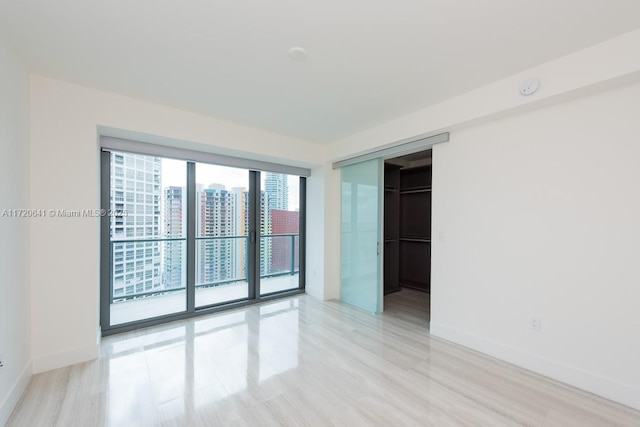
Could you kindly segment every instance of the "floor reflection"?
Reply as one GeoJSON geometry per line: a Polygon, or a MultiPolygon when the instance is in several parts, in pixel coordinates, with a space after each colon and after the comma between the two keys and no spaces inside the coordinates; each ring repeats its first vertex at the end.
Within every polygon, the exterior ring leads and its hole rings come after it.
{"type": "Polygon", "coordinates": [[[276,303],[260,307],[259,337],[258,341],[259,345],[260,365],[259,380],[263,381],[275,375],[298,366],[299,314],[297,307],[297,300],[276,303]]]}
{"type": "Polygon", "coordinates": [[[225,400],[243,399],[243,393],[253,396],[263,395],[276,386],[268,383],[281,374],[299,365],[299,297],[260,304],[254,307],[219,313],[180,322],[180,326],[169,324],[142,331],[108,337],[104,339],[102,349],[108,368],[106,382],[109,392],[106,418],[112,426],[121,426],[125,420],[138,419],[143,421],[156,417],[164,419],[179,418],[215,405],[225,405],[225,400]],[[149,408],[154,408],[161,413],[144,413],[149,408]],[[153,403],[141,406],[141,402],[153,403]]]}
{"type": "Polygon", "coordinates": [[[128,426],[199,427],[220,426],[341,425],[422,426],[431,425],[504,426],[516,425],[597,427],[604,426],[640,426],[640,412],[606,401],[431,336],[427,330],[428,300],[422,292],[406,290],[385,296],[385,313],[379,317],[338,302],[323,302],[302,294],[231,311],[104,338],[99,359],[35,375],[6,425],[10,427],[128,426]]]}

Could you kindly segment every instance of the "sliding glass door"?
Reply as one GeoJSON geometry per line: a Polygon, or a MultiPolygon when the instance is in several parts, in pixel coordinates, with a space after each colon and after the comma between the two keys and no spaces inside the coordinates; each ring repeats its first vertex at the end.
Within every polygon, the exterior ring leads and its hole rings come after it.
{"type": "Polygon", "coordinates": [[[227,302],[247,299],[249,295],[248,266],[249,260],[249,170],[197,163],[196,168],[196,263],[195,276],[196,284],[195,303],[196,307],[209,306],[227,302]]]}
{"type": "Polygon", "coordinates": [[[382,285],[380,261],[382,254],[381,236],[382,186],[383,171],[381,158],[342,167],[341,172],[341,257],[340,299],[345,302],[374,313],[380,313],[382,309],[382,285]]]}
{"type": "Polygon", "coordinates": [[[110,157],[110,181],[109,214],[111,270],[109,297],[110,324],[117,325],[169,314],[186,311],[186,298],[185,253],[186,233],[184,218],[184,189],[186,185],[186,162],[150,156],[117,152],[111,152],[110,157]]]}
{"type": "Polygon", "coordinates": [[[163,322],[225,307],[254,302],[280,294],[304,290],[304,226],[305,178],[295,175],[238,168],[114,150],[104,150],[102,156],[102,204],[105,214],[102,219],[101,304],[101,326],[104,333],[112,333],[163,322]]]}
{"type": "Polygon", "coordinates": [[[299,273],[300,259],[300,177],[278,173],[269,172],[261,174],[260,238],[260,295],[266,295],[286,290],[300,288],[300,277],[299,273]]]}

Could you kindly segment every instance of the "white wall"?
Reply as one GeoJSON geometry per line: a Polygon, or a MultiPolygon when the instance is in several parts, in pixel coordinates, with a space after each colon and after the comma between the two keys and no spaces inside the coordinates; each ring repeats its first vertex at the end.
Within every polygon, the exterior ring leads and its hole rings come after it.
{"type": "MultiPolygon", "coordinates": [[[[325,291],[324,251],[325,247],[324,242],[324,235],[326,231],[324,220],[324,198],[316,197],[310,197],[307,202],[307,210],[306,214],[307,226],[307,237],[308,241],[316,242],[312,245],[307,245],[306,258],[306,267],[307,271],[306,282],[306,292],[318,299],[324,299],[325,291]]],[[[307,192],[314,194],[324,194],[325,188],[325,168],[321,166],[313,169],[311,175],[307,180],[307,192]]]]}
{"type": "Polygon", "coordinates": [[[30,315],[29,300],[29,260],[28,253],[30,220],[26,218],[14,218],[3,216],[2,212],[6,209],[29,208],[28,119],[28,76],[3,40],[0,38],[0,237],[0,353],[4,367],[0,369],[0,425],[4,425],[14,406],[26,386],[31,374],[29,328],[30,315]]]}
{"type": "Polygon", "coordinates": [[[432,302],[432,333],[640,409],[640,308],[640,220],[640,120],[640,83],[453,133],[450,143],[434,147],[433,199],[432,302]],[[541,329],[538,333],[529,329],[530,317],[541,317],[541,329]]]}
{"type": "MultiPolygon", "coordinates": [[[[432,316],[431,333],[640,409],[640,342],[637,338],[639,327],[640,274],[637,270],[640,207],[637,187],[640,177],[638,145],[640,100],[640,31],[635,31],[539,66],[457,97],[350,136],[332,144],[331,159],[337,160],[372,151],[423,135],[451,131],[451,142],[434,147],[432,286],[432,316]],[[530,77],[539,77],[543,83],[537,94],[525,98],[518,94],[519,83],[530,77]],[[535,316],[542,318],[542,331],[535,333],[528,329],[529,318],[535,316]]],[[[339,221],[339,200],[333,197],[325,203],[325,222],[339,221]]],[[[325,242],[327,253],[339,253],[339,235],[330,235],[325,242]]],[[[328,179],[328,193],[339,192],[339,181],[328,179]]]]}
{"type": "MultiPolygon", "coordinates": [[[[99,207],[99,177],[98,130],[116,136],[131,136],[148,141],[252,158],[301,166],[311,166],[327,160],[327,147],[192,113],[119,95],[40,77],[31,77],[31,203],[33,208],[54,209],[90,209],[99,207]]],[[[34,372],[40,372],[97,357],[98,326],[99,220],[91,218],[46,218],[33,222],[31,243],[32,283],[32,348],[34,372]]],[[[309,199],[317,197],[312,193],[309,199]]],[[[307,245],[313,245],[311,238],[307,245]]]]}
{"type": "Polygon", "coordinates": [[[339,179],[338,171],[332,170],[330,163],[324,165],[312,169],[312,174],[307,183],[308,199],[307,224],[307,236],[308,240],[306,258],[307,277],[306,290],[308,294],[320,299],[335,299],[339,297],[339,253],[329,243],[339,240],[339,224],[336,220],[340,212],[336,212],[332,215],[326,215],[327,210],[339,208],[339,194],[332,190],[340,183],[335,180],[339,179]]]}

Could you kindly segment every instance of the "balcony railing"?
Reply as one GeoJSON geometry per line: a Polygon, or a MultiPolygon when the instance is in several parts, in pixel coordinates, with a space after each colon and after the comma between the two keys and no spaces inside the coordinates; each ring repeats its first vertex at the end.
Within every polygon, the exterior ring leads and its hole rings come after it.
{"type": "MultiPolygon", "coordinates": [[[[186,242],[187,238],[154,238],[152,239],[131,239],[113,240],[110,242],[111,246],[111,254],[110,303],[121,301],[173,293],[186,290],[186,286],[165,288],[163,283],[160,288],[141,292],[133,292],[116,295],[114,293],[113,262],[114,245],[119,244],[127,244],[179,242],[186,242]]],[[[287,275],[294,275],[300,272],[296,265],[296,237],[299,237],[299,233],[286,233],[284,234],[260,234],[260,240],[271,239],[272,241],[270,248],[273,255],[273,238],[288,238],[288,245],[283,245],[288,251],[287,268],[282,269],[282,263],[277,266],[279,271],[271,271],[273,266],[264,266],[262,256],[260,254],[260,267],[261,271],[260,278],[268,278],[287,275]]],[[[245,261],[244,272],[246,274],[242,277],[234,277],[223,280],[204,282],[206,283],[196,283],[196,289],[214,287],[239,282],[243,282],[247,281],[248,259],[246,252],[249,242],[249,236],[245,235],[239,236],[228,236],[196,237],[196,242],[227,240],[230,239],[238,240],[240,239],[244,240],[245,261]]],[[[279,249],[278,254],[283,255],[281,248],[275,246],[279,249]]],[[[185,270],[187,265],[181,264],[185,270]]],[[[133,283],[134,289],[137,284],[133,283]]],[[[125,251],[128,249],[124,248],[121,250],[125,251]]],[[[124,286],[131,286],[129,283],[124,286]]]]}

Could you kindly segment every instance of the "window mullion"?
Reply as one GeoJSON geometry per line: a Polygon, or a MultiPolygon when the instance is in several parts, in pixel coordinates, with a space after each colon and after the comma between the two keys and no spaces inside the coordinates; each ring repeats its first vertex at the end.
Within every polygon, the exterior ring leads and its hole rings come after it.
{"type": "MultiPolygon", "coordinates": [[[[111,273],[112,269],[112,257],[110,237],[110,224],[111,218],[107,215],[102,215],[101,220],[100,230],[101,235],[100,282],[100,322],[101,328],[108,328],[110,325],[110,305],[113,294],[111,273]]],[[[111,156],[111,152],[101,152],[101,208],[105,211],[110,208],[110,198],[111,156]]]]}
{"type": "Polygon", "coordinates": [[[187,225],[186,236],[187,240],[186,257],[186,284],[187,312],[195,312],[195,298],[196,244],[195,238],[196,236],[196,177],[195,168],[196,166],[194,162],[188,162],[187,165],[187,225]]]}
{"type": "Polygon", "coordinates": [[[249,292],[248,296],[250,300],[256,299],[259,295],[259,287],[260,265],[259,253],[260,247],[260,173],[256,171],[250,171],[249,192],[249,205],[249,260],[248,264],[249,292]]]}

